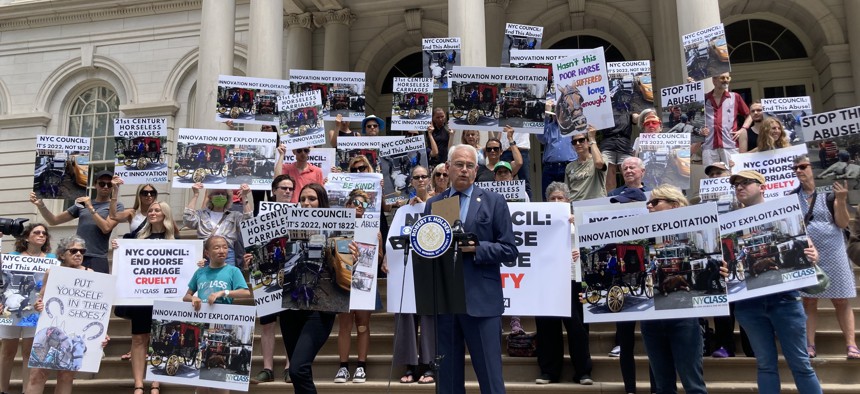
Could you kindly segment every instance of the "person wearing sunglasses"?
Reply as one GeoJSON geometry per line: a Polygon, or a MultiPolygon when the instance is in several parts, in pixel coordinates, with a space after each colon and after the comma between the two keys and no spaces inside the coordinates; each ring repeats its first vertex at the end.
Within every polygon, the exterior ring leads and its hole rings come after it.
{"type": "MultiPolygon", "coordinates": [[[[94,201],[87,196],[76,198],[76,203],[61,213],[56,215],[47,208],[44,202],[31,191],[29,201],[34,204],[48,225],[56,226],[79,218],[76,234],[87,242],[89,247],[83,261],[84,266],[100,273],[109,273],[107,254],[109,249],[110,234],[119,222],[110,217],[110,199],[113,188],[112,180],[114,175],[112,171],[104,170],[96,173],[93,179],[96,190],[96,197],[94,201]]],[[[124,210],[122,203],[117,203],[116,208],[119,212],[124,210]]]]}
{"type": "MultiPolygon", "coordinates": [[[[642,111],[638,118],[638,125],[641,133],[657,133],[662,132],[662,123],[659,116],[655,110],[651,108],[642,111]]],[[[633,143],[634,156],[641,157],[641,151],[639,147],[640,139],[638,136],[633,143]]]]}
{"type": "Polygon", "coordinates": [[[433,168],[431,175],[431,182],[432,186],[430,192],[431,197],[444,191],[449,188],[449,176],[447,167],[445,163],[440,163],[433,168]]]}
{"type": "Polygon", "coordinates": [[[848,359],[860,359],[860,355],[855,338],[855,319],[849,300],[856,297],[855,276],[847,255],[843,231],[848,227],[850,218],[848,210],[848,192],[847,183],[836,181],[832,184],[833,192],[823,193],[817,192],[811,163],[806,155],[795,157],[793,169],[801,185],[791,192],[797,195],[802,209],[805,213],[807,235],[816,245],[820,254],[819,267],[824,270],[830,279],[831,286],[821,293],[813,294],[802,292],[804,309],[807,315],[806,329],[808,354],[812,357],[816,357],[815,336],[817,328],[818,299],[829,299],[836,310],[836,316],[844,337],[848,359]]]}
{"type": "MultiPolygon", "coordinates": [[[[478,167],[477,176],[474,182],[491,182],[495,180],[495,172],[496,164],[501,161],[502,149],[502,142],[497,138],[490,138],[485,145],[484,151],[486,156],[485,164],[478,167]]],[[[512,168],[511,171],[516,174],[523,165],[523,158],[516,143],[509,145],[513,156],[513,162],[510,163],[512,168]]],[[[506,125],[504,131],[508,137],[508,141],[514,141],[514,129],[506,125]]]]}
{"type": "Polygon", "coordinates": [[[576,201],[604,197],[606,196],[605,175],[607,168],[599,148],[595,141],[596,135],[596,129],[589,124],[587,133],[574,135],[571,139],[571,143],[577,155],[577,159],[569,163],[565,169],[565,182],[570,190],[570,201],[576,201]]]}
{"type": "MultiPolygon", "coordinates": [[[[309,158],[311,149],[310,147],[295,149],[292,150],[295,159],[295,163],[284,163],[286,152],[286,145],[282,144],[278,148],[279,155],[274,169],[275,177],[285,173],[293,180],[295,189],[300,190],[306,185],[314,183],[324,184],[323,173],[320,168],[309,162],[309,158]]],[[[299,194],[293,193],[291,203],[299,203],[299,194]]]]}
{"type": "Polygon", "coordinates": [[[750,106],[752,122],[751,126],[747,129],[740,129],[737,133],[737,140],[739,153],[744,153],[754,151],[759,146],[760,128],[764,118],[763,105],[758,101],[754,101],[750,106]]]}
{"type": "Polygon", "coordinates": [[[158,192],[153,184],[144,184],[138,185],[133,207],[117,210],[117,204],[119,193],[119,187],[125,182],[120,176],[114,176],[112,180],[112,189],[110,200],[110,218],[120,223],[125,222],[129,223],[129,232],[131,239],[142,228],[146,220],[146,214],[150,205],[157,200],[158,192]]]}
{"type": "Polygon", "coordinates": [[[377,136],[384,130],[385,126],[385,121],[382,119],[374,115],[369,115],[362,120],[362,134],[365,136],[371,136],[369,137],[377,136]]]}

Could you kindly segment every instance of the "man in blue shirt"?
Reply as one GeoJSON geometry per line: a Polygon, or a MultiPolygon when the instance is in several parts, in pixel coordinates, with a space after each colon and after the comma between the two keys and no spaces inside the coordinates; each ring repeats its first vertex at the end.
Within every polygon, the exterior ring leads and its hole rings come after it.
{"type": "Polygon", "coordinates": [[[609,197],[621,195],[628,189],[638,189],[644,192],[650,190],[642,182],[645,172],[645,166],[641,159],[634,157],[628,157],[622,162],[621,169],[625,184],[607,193],[609,197]]]}
{"type": "Polygon", "coordinates": [[[555,182],[564,182],[565,173],[565,169],[568,163],[577,159],[577,155],[571,143],[571,137],[563,137],[560,132],[558,124],[553,112],[551,110],[553,106],[553,100],[547,100],[545,108],[544,127],[544,133],[537,135],[538,140],[544,147],[542,161],[542,190],[546,190],[550,183],[555,182]]]}

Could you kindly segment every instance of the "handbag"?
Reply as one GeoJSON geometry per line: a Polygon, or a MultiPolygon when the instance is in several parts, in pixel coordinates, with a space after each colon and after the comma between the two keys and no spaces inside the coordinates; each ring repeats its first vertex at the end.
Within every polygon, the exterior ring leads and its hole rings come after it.
{"type": "Polygon", "coordinates": [[[818,284],[814,285],[802,289],[800,290],[808,294],[818,294],[823,292],[827,290],[830,286],[830,279],[824,270],[820,268],[820,267],[817,263],[814,267],[818,284]]]}
{"type": "Polygon", "coordinates": [[[507,338],[507,352],[510,357],[536,357],[536,352],[537,346],[535,333],[529,333],[520,332],[509,334],[507,338]]]}

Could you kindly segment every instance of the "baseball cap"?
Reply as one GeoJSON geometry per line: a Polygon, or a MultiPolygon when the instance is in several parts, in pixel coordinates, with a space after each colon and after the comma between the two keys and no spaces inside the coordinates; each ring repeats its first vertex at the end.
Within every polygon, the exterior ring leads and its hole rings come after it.
{"type": "Polygon", "coordinates": [[[499,161],[494,167],[493,172],[497,171],[500,169],[507,169],[508,171],[513,172],[512,167],[510,163],[505,161],[499,161]]]}
{"type": "Polygon", "coordinates": [[[92,179],[96,180],[102,177],[106,177],[113,178],[114,174],[113,171],[107,170],[102,170],[95,174],[94,178],[92,179]]]}
{"type": "Polygon", "coordinates": [[[610,200],[611,203],[627,203],[637,201],[645,201],[646,199],[645,193],[639,188],[627,188],[621,192],[621,194],[612,197],[610,200]]]}
{"type": "Polygon", "coordinates": [[[714,169],[718,169],[722,170],[727,171],[729,170],[727,166],[724,162],[715,162],[710,165],[706,167],[704,171],[706,175],[710,176],[711,171],[714,169]]]}
{"type": "Polygon", "coordinates": [[[744,170],[730,177],[730,184],[734,185],[740,178],[747,179],[753,180],[763,185],[766,183],[764,176],[760,173],[756,171],[752,170],[744,170]]]}

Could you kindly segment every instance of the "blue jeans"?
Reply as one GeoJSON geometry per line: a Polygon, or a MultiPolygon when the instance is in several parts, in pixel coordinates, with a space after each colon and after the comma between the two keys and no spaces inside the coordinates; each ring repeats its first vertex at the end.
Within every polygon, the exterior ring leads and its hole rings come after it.
{"type": "MultiPolygon", "coordinates": [[[[520,149],[521,154],[523,163],[516,175],[518,179],[525,180],[525,185],[526,193],[533,202],[534,198],[531,192],[530,177],[529,167],[530,163],[529,154],[529,149],[520,149]]],[[[513,156],[509,149],[501,154],[500,160],[504,161],[508,161],[509,163],[513,163],[513,156]]]]}
{"type": "Polygon", "coordinates": [[[797,291],[791,291],[735,302],[735,312],[737,320],[747,333],[757,361],[757,372],[758,389],[761,394],[780,394],[780,383],[776,337],[778,337],[783,354],[792,373],[796,386],[800,394],[814,394],[823,393],[815,372],[811,366],[806,348],[806,316],[797,291]]]}
{"type": "Polygon", "coordinates": [[[703,341],[700,326],[697,318],[687,318],[683,319],[673,319],[641,321],[640,325],[644,343],[655,381],[655,393],[660,394],[676,394],[676,369],[686,393],[690,394],[707,392],[703,375],[703,359],[702,355],[703,341]]]}

